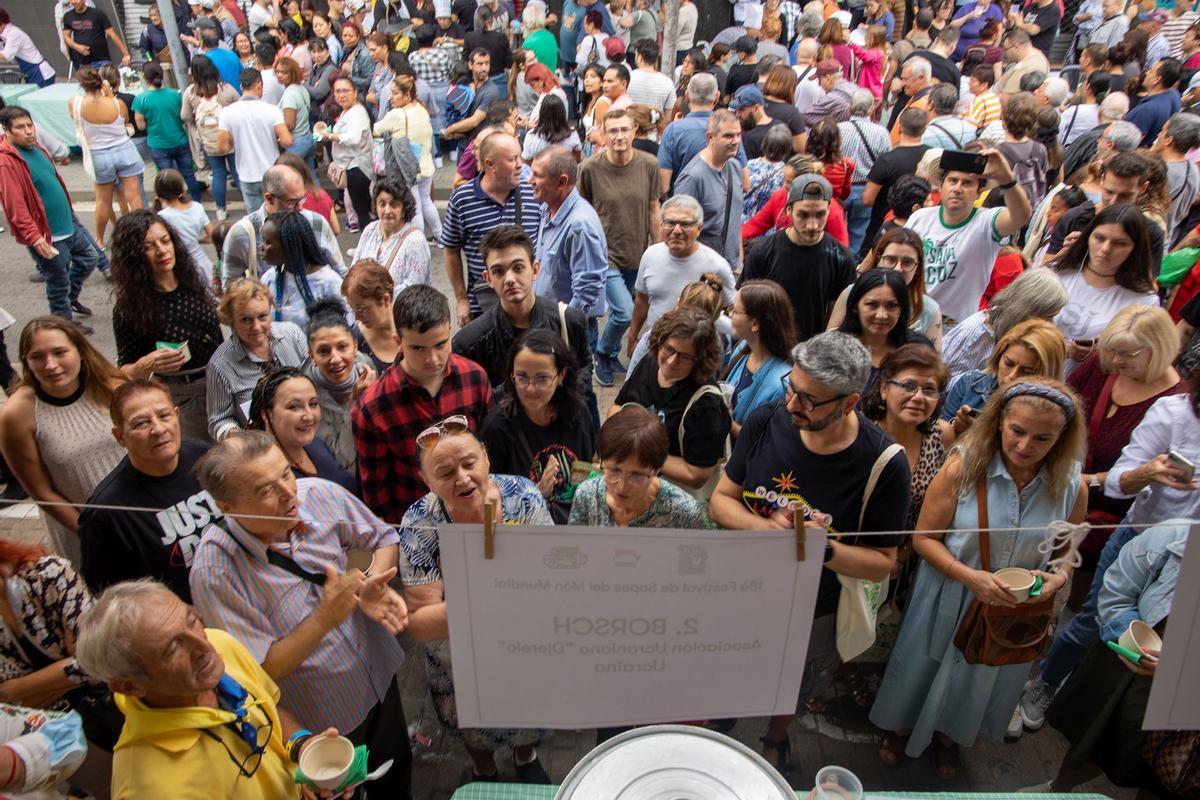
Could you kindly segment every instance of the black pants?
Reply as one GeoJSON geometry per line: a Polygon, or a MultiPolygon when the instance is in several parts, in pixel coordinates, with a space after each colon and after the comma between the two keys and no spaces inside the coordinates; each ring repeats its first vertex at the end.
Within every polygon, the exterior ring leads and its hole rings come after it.
{"type": "Polygon", "coordinates": [[[12,365],[9,360],[4,336],[4,332],[0,329],[0,390],[7,394],[9,389],[17,380],[17,376],[12,365]]]}
{"type": "Polygon", "coordinates": [[[371,176],[367,175],[358,167],[347,169],[347,188],[353,208],[358,219],[359,230],[364,230],[371,220],[371,207],[370,188],[371,176]]]}
{"type": "MultiPolygon", "coordinates": [[[[408,732],[398,681],[394,679],[383,701],[369,712],[365,721],[352,731],[345,734],[355,745],[366,744],[369,752],[368,771],[372,771],[388,759],[393,760],[393,765],[386,775],[363,786],[370,797],[385,800],[411,800],[412,755],[408,732]]],[[[355,797],[362,797],[361,788],[355,797]]]]}

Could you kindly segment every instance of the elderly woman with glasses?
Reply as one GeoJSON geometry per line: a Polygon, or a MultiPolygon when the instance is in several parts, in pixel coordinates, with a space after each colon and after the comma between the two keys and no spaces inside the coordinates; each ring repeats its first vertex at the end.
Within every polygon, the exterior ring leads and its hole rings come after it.
{"type": "Polygon", "coordinates": [[[420,474],[431,490],[406,511],[399,527],[404,594],[409,610],[408,632],[423,645],[428,685],[438,719],[461,738],[473,762],[475,780],[496,780],[495,750],[511,746],[519,782],[549,784],[549,778],[537,759],[535,745],[549,733],[545,731],[509,729],[459,729],[448,639],[448,621],[443,587],[438,526],[451,523],[482,524],[487,503],[495,503],[497,524],[554,525],[548,508],[536,484],[524,477],[491,473],[488,454],[478,439],[469,431],[467,417],[456,414],[419,433],[416,440],[420,474]]]}
{"type": "Polygon", "coordinates": [[[710,316],[698,308],[682,307],[667,312],[654,323],[649,340],[649,357],[642,359],[632,370],[617,396],[609,416],[615,415],[625,404],[634,403],[654,412],[664,421],[669,437],[668,455],[661,473],[690,491],[701,493],[713,483],[724,457],[731,425],[730,412],[714,379],[722,357],[720,337],[710,316]]]}
{"type": "Polygon", "coordinates": [[[602,467],[602,475],[585,480],[576,491],[568,524],[613,527],[652,527],[694,529],[710,526],[704,506],[691,495],[661,477],[660,473],[668,457],[669,435],[658,417],[640,406],[629,405],[610,417],[601,427],[598,436],[598,454],[602,467]]]}

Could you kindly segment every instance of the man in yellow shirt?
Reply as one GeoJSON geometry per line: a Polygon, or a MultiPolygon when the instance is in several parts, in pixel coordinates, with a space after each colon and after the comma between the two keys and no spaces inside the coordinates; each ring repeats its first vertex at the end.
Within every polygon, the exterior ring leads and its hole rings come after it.
{"type": "Polygon", "coordinates": [[[109,586],[82,620],[76,648],[77,660],[88,674],[107,681],[126,720],[114,750],[112,792],[114,800],[143,798],[269,800],[326,797],[294,783],[294,759],[313,736],[278,706],[280,689],[242,645],[222,630],[206,629],[196,613],[161,583],[147,579],[109,586]]]}

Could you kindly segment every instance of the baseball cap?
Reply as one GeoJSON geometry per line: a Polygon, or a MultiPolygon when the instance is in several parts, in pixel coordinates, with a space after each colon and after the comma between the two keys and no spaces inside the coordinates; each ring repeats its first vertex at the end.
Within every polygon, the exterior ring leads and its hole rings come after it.
{"type": "Polygon", "coordinates": [[[843,69],[841,63],[835,59],[831,58],[820,60],[816,66],[816,76],[819,78],[836,73],[842,73],[843,69]]]}
{"type": "Polygon", "coordinates": [[[730,110],[736,110],[757,104],[761,105],[765,105],[765,98],[761,90],[754,84],[741,86],[734,94],[729,104],[730,110]]]}
{"type": "Polygon", "coordinates": [[[736,40],[734,46],[734,50],[739,53],[748,53],[753,54],[757,52],[758,46],[758,42],[754,37],[747,35],[743,35],[736,40]]]}
{"type": "Polygon", "coordinates": [[[626,50],[625,44],[618,38],[614,36],[605,38],[604,45],[606,56],[612,61],[620,60],[624,57],[626,50]]]}
{"type": "Polygon", "coordinates": [[[794,179],[789,188],[787,198],[787,204],[799,201],[808,200],[831,201],[833,193],[832,186],[823,176],[813,173],[801,175],[794,179]]]}
{"type": "Polygon", "coordinates": [[[1168,22],[1169,16],[1165,10],[1156,8],[1148,12],[1139,13],[1136,18],[1136,22],[1140,24],[1144,22],[1150,21],[1161,24],[1168,22]]]}

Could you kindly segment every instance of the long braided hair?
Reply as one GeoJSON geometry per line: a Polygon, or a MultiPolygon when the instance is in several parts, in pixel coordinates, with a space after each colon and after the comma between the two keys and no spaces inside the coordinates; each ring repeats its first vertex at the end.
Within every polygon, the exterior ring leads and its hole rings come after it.
{"type": "Polygon", "coordinates": [[[277,271],[275,278],[275,318],[279,321],[286,273],[291,275],[304,300],[305,308],[311,305],[316,301],[307,279],[307,267],[311,264],[328,266],[331,258],[317,242],[312,227],[299,211],[281,210],[268,215],[266,221],[274,226],[280,238],[284,253],[284,262],[277,271]]]}

